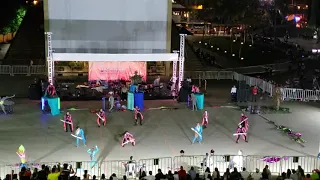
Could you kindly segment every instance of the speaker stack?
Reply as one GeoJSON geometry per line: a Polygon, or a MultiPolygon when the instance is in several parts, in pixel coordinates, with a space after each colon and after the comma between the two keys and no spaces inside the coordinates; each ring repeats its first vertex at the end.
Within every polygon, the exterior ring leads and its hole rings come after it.
{"type": "Polygon", "coordinates": [[[29,99],[32,100],[40,100],[41,98],[41,92],[42,94],[41,89],[41,87],[37,84],[31,84],[29,87],[29,99]]]}
{"type": "Polygon", "coordinates": [[[240,102],[247,102],[249,99],[249,93],[248,84],[247,86],[246,81],[239,81],[239,87],[237,91],[237,101],[240,102]]]}

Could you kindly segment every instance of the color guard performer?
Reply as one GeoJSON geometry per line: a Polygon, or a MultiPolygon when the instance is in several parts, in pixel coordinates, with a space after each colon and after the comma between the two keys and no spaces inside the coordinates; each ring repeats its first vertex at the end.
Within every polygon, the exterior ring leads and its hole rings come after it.
{"type": "Polygon", "coordinates": [[[86,147],[86,140],[85,138],[83,128],[82,130],[79,126],[75,127],[77,128],[75,134],[71,134],[72,136],[76,138],[76,146],[79,147],[79,140],[82,140],[83,143],[86,147]]]}
{"type": "Polygon", "coordinates": [[[97,117],[97,120],[96,120],[99,128],[101,125],[100,121],[101,122],[103,123],[103,126],[107,125],[106,124],[106,120],[105,113],[101,108],[99,112],[100,113],[96,113],[97,117]]]}
{"type": "Polygon", "coordinates": [[[68,128],[71,132],[73,132],[73,128],[74,128],[71,114],[68,112],[66,112],[66,115],[64,117],[64,122],[63,120],[64,126],[65,133],[66,132],[68,132],[68,128]]]}
{"type": "Polygon", "coordinates": [[[92,169],[96,164],[96,160],[95,156],[98,152],[99,150],[97,144],[96,146],[88,150],[87,153],[89,153],[90,157],[90,165],[92,169]]]}
{"type": "Polygon", "coordinates": [[[240,125],[239,124],[235,134],[232,135],[236,136],[236,142],[237,144],[240,138],[241,135],[242,137],[245,141],[245,142],[249,142],[247,140],[247,135],[245,127],[243,127],[240,125]]]}
{"type": "Polygon", "coordinates": [[[203,115],[202,122],[202,124],[203,128],[206,128],[208,124],[208,113],[206,110],[203,115]]]}
{"type": "Polygon", "coordinates": [[[134,145],[135,147],[135,140],[133,135],[127,131],[125,131],[123,135],[122,142],[121,140],[121,145],[123,148],[126,144],[131,143],[133,147],[134,145]]]}
{"type": "Polygon", "coordinates": [[[202,133],[203,129],[202,126],[200,126],[199,122],[195,128],[191,128],[191,130],[193,130],[195,132],[194,137],[192,143],[193,145],[197,139],[198,141],[201,145],[202,139],[202,133]]]}
{"type": "Polygon", "coordinates": [[[239,125],[240,125],[245,128],[246,131],[248,131],[249,126],[248,121],[248,117],[243,113],[242,112],[240,119],[239,125]]]}
{"type": "Polygon", "coordinates": [[[137,105],[134,109],[135,126],[136,125],[138,124],[138,118],[140,122],[140,125],[142,125],[142,121],[144,117],[143,116],[138,106],[137,105]]]}

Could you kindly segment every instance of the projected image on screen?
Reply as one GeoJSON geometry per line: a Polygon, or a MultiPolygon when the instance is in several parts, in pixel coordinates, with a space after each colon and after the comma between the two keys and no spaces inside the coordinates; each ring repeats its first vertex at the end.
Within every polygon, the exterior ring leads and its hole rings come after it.
{"type": "Polygon", "coordinates": [[[89,81],[100,80],[130,80],[130,77],[133,76],[135,71],[137,71],[139,75],[141,75],[142,76],[144,81],[146,80],[146,75],[147,71],[146,62],[89,62],[89,81]]]}

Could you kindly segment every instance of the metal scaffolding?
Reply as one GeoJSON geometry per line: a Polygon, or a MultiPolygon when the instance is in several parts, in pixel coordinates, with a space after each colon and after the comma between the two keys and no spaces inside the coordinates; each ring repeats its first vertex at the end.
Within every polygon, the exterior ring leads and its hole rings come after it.
{"type": "Polygon", "coordinates": [[[48,76],[48,82],[51,83],[55,83],[53,82],[54,72],[54,61],[53,57],[52,40],[52,33],[50,32],[45,32],[47,40],[47,60],[48,76]]]}

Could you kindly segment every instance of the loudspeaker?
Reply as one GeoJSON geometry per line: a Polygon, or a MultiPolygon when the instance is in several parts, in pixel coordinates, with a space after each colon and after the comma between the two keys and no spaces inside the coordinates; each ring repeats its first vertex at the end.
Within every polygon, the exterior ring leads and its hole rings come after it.
{"type": "Polygon", "coordinates": [[[238,87],[239,90],[243,89],[247,89],[247,86],[246,81],[239,81],[239,89],[238,87]]]}
{"type": "Polygon", "coordinates": [[[237,92],[237,101],[240,102],[247,102],[249,99],[249,90],[247,89],[239,89],[237,92]]]}
{"type": "Polygon", "coordinates": [[[29,87],[29,99],[32,100],[40,100],[41,98],[41,92],[42,94],[41,89],[41,87],[36,84],[31,84],[29,87]]]}
{"type": "Polygon", "coordinates": [[[224,156],[225,162],[230,162],[230,156],[229,155],[226,155],[224,156]]]}
{"type": "Polygon", "coordinates": [[[76,169],[81,169],[82,163],[83,162],[76,162],[76,169]]]}
{"type": "Polygon", "coordinates": [[[299,157],[293,157],[293,163],[298,163],[299,159],[299,157]]]}
{"type": "Polygon", "coordinates": [[[159,165],[159,159],[154,159],[154,165],[159,165]]]}

